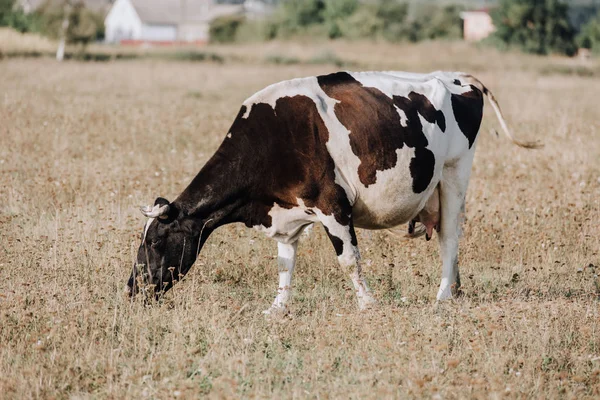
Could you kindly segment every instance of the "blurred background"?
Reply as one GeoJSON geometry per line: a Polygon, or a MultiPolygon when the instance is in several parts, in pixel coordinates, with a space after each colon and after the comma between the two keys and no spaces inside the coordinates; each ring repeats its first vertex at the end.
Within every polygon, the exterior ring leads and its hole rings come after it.
{"type": "MultiPolygon", "coordinates": [[[[0,54],[6,57],[56,55],[57,59],[72,58],[100,60],[123,57],[131,58],[151,54],[156,57],[219,57],[192,49],[204,49],[212,44],[247,44],[286,40],[302,41],[312,43],[320,41],[372,41],[392,43],[434,41],[463,41],[504,50],[512,49],[540,55],[557,54],[587,58],[600,51],[600,0],[303,0],[299,1],[267,0],[0,0],[0,54]],[[180,52],[183,48],[188,49],[185,55],[180,52]]],[[[271,55],[272,62],[293,63],[293,59],[271,55]]]]}

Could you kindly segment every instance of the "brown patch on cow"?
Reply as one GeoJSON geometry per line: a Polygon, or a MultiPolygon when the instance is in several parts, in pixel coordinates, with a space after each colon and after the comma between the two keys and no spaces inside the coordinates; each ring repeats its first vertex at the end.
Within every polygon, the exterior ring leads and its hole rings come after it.
{"type": "Polygon", "coordinates": [[[468,85],[472,88],[470,91],[460,94],[451,94],[451,100],[454,116],[461,131],[465,136],[469,143],[469,148],[471,148],[476,139],[481,124],[483,113],[483,96],[481,91],[473,85],[468,85]]]}
{"type": "Polygon", "coordinates": [[[435,163],[433,153],[426,148],[428,143],[418,114],[431,123],[437,123],[441,130],[445,131],[446,126],[444,114],[435,108],[425,95],[412,92],[406,97],[394,95],[392,99],[376,88],[364,86],[347,73],[340,72],[318,77],[318,83],[328,96],[339,101],[335,106],[334,111],[338,119],[349,131],[350,144],[353,152],[361,161],[358,170],[359,180],[367,187],[376,182],[376,173],[395,167],[397,163],[396,150],[406,146],[415,149],[415,154],[410,163],[410,170],[413,181],[412,189],[416,194],[424,191],[432,180],[435,163]],[[408,126],[403,126],[397,108],[405,112],[408,126]]]}

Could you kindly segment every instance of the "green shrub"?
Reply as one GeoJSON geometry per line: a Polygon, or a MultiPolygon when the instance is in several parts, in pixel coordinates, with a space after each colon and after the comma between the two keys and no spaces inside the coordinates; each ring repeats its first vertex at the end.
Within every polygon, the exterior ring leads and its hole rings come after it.
{"type": "Polygon", "coordinates": [[[235,15],[231,16],[225,16],[217,18],[211,22],[209,29],[210,41],[217,43],[230,43],[235,41],[238,30],[245,20],[244,16],[235,15]]]}
{"type": "Polygon", "coordinates": [[[179,61],[202,62],[209,61],[213,62],[222,63],[226,60],[220,55],[215,53],[193,50],[187,51],[179,51],[172,53],[168,53],[158,54],[159,58],[164,58],[171,59],[179,61]]]}
{"type": "Polygon", "coordinates": [[[409,40],[413,41],[442,38],[459,38],[462,33],[462,21],[459,14],[462,8],[455,6],[442,6],[430,3],[425,5],[415,3],[410,7],[407,1],[395,0],[373,0],[369,1],[351,0],[282,0],[271,17],[263,21],[241,21],[237,19],[220,19],[211,24],[211,40],[218,42],[264,40],[302,36],[312,38],[383,39],[394,42],[409,40]],[[415,12],[410,12],[414,8],[415,12]]]}
{"type": "Polygon", "coordinates": [[[247,20],[239,26],[236,31],[235,40],[237,42],[251,42],[264,41],[274,39],[276,35],[273,29],[273,25],[269,21],[263,20],[247,20]]]}
{"type": "Polygon", "coordinates": [[[272,38],[279,37],[285,38],[302,33],[306,33],[309,27],[324,24],[324,19],[323,12],[325,8],[325,0],[308,0],[294,1],[288,0],[280,3],[280,4],[269,21],[272,38]]]}
{"type": "Polygon", "coordinates": [[[568,5],[558,0],[501,0],[498,8],[491,13],[496,29],[494,36],[508,47],[519,47],[525,52],[537,54],[546,54],[554,52],[570,55],[574,54],[576,48],[574,40],[574,30],[567,17],[568,5]]]}
{"type": "Polygon", "coordinates": [[[380,35],[384,28],[384,21],[376,15],[372,7],[360,7],[358,10],[347,18],[339,22],[339,26],[343,37],[350,39],[375,38],[380,35]]]}
{"type": "Polygon", "coordinates": [[[333,39],[343,37],[343,32],[341,27],[347,19],[355,13],[359,5],[358,0],[330,0],[325,3],[326,6],[323,10],[323,17],[327,30],[328,37],[333,39]]]}
{"type": "Polygon", "coordinates": [[[451,5],[433,8],[430,7],[425,13],[421,13],[419,20],[421,27],[419,40],[444,38],[451,39],[458,39],[462,37],[462,25],[463,23],[460,14],[465,9],[461,6],[451,5]]]}
{"type": "Polygon", "coordinates": [[[596,16],[591,19],[584,25],[583,25],[580,33],[577,37],[577,43],[580,47],[592,50],[595,52],[600,52],[600,12],[596,16]]]}
{"type": "Polygon", "coordinates": [[[395,42],[409,39],[409,29],[410,23],[408,20],[408,15],[409,11],[408,4],[392,0],[380,0],[375,6],[375,15],[382,21],[381,36],[388,41],[395,42]]]}
{"type": "Polygon", "coordinates": [[[19,8],[15,6],[16,0],[0,0],[0,27],[9,27],[22,33],[29,32],[36,32],[38,29],[38,22],[34,14],[26,14],[19,8]]]}

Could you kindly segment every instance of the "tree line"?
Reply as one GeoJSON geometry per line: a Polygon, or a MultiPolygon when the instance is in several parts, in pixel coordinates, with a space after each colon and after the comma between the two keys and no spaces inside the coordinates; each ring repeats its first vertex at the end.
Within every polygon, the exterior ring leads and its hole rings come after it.
{"type": "MultiPolygon", "coordinates": [[[[284,39],[298,36],[335,39],[378,39],[394,42],[442,39],[457,39],[462,37],[462,25],[461,12],[466,10],[464,3],[412,2],[393,0],[283,0],[278,2],[274,13],[264,20],[248,20],[241,16],[233,16],[216,19],[211,25],[211,40],[222,43],[235,41],[284,39]]],[[[503,49],[517,48],[528,53],[541,54],[558,53],[572,56],[579,46],[600,52],[600,11],[589,3],[571,6],[562,0],[499,0],[490,12],[496,30],[485,42],[503,49]]]]}
{"type": "Polygon", "coordinates": [[[91,42],[102,40],[104,36],[104,17],[101,13],[88,9],[82,1],[74,0],[47,0],[31,13],[25,13],[18,5],[17,0],[0,0],[0,27],[9,27],[23,33],[30,32],[38,33],[54,39],[64,38],[68,43],[85,45],[91,42]]]}
{"type": "MultiPolygon", "coordinates": [[[[387,40],[391,42],[459,39],[462,35],[462,20],[459,14],[465,10],[464,2],[411,2],[399,0],[281,0],[276,2],[275,11],[264,19],[247,19],[243,16],[231,16],[218,18],[210,24],[210,37],[213,42],[260,41],[298,37],[387,40]]],[[[562,0],[499,0],[490,11],[496,30],[485,42],[503,49],[517,48],[529,53],[540,54],[558,53],[573,55],[579,46],[600,53],[600,14],[592,4],[572,5],[562,0]]],[[[52,38],[65,38],[67,42],[85,44],[103,39],[104,35],[103,15],[88,9],[81,0],[48,0],[32,13],[26,14],[17,5],[15,0],[0,0],[0,26],[7,26],[21,32],[36,32],[52,38]]]]}

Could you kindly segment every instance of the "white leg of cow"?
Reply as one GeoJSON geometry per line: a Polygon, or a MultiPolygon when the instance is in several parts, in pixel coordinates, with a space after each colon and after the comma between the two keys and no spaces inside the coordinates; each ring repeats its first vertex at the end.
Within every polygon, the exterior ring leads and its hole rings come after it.
{"type": "Polygon", "coordinates": [[[362,274],[362,270],[360,260],[360,254],[357,246],[356,237],[352,224],[345,226],[339,223],[332,217],[321,219],[338,256],[338,261],[341,267],[350,272],[350,276],[356,292],[359,309],[364,310],[377,303],[371,292],[362,274]]]}
{"type": "MultiPolygon", "coordinates": [[[[357,295],[359,309],[362,310],[369,308],[377,303],[370,290],[362,274],[362,270],[361,265],[359,261],[354,263],[353,270],[350,275],[357,295]]],[[[340,261],[340,265],[344,266],[346,263],[346,261],[340,261]]]]}
{"type": "Polygon", "coordinates": [[[292,276],[296,260],[297,247],[298,241],[290,244],[278,243],[278,259],[277,257],[279,276],[279,285],[277,291],[277,295],[272,305],[269,309],[264,311],[265,314],[280,313],[286,313],[286,306],[290,296],[292,276]]]}
{"type": "Polygon", "coordinates": [[[453,292],[457,293],[460,283],[458,264],[458,247],[464,211],[465,196],[469,180],[474,149],[469,154],[452,166],[444,167],[442,182],[440,184],[440,206],[441,216],[439,237],[440,249],[442,260],[442,279],[436,300],[445,300],[453,297],[453,292]]]}

